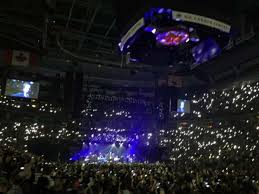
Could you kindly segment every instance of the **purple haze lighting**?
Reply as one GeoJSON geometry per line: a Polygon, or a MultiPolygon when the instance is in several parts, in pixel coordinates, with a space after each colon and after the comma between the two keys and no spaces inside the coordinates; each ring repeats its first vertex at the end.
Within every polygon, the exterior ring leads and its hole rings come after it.
{"type": "Polygon", "coordinates": [[[151,26],[147,26],[145,29],[146,32],[150,32],[151,33],[156,34],[157,29],[151,26]]]}
{"type": "Polygon", "coordinates": [[[155,19],[157,15],[161,15],[172,16],[172,9],[162,8],[152,8],[147,12],[145,13],[144,18],[149,21],[152,20],[154,20],[155,19]]]}
{"type": "Polygon", "coordinates": [[[199,42],[201,40],[197,37],[192,37],[189,39],[193,42],[199,42]]]}
{"type": "Polygon", "coordinates": [[[134,58],[130,58],[130,61],[133,62],[138,62],[139,60],[134,58]]]}
{"type": "Polygon", "coordinates": [[[158,12],[160,14],[164,12],[164,8],[160,8],[158,12]]]}
{"type": "Polygon", "coordinates": [[[202,42],[198,45],[192,49],[192,54],[197,64],[200,64],[206,62],[220,54],[221,50],[221,49],[217,43],[216,42],[216,41],[211,38],[208,39],[202,42]]]}
{"type": "Polygon", "coordinates": [[[122,144],[124,143],[119,143],[119,144],[116,142],[112,144],[97,143],[93,143],[88,147],[83,149],[72,157],[71,160],[75,161],[82,160],[82,159],[87,162],[96,162],[100,163],[113,162],[132,162],[136,160],[135,155],[135,150],[130,146],[126,147],[122,144]],[[117,143],[120,146],[116,146],[117,143]]]}
{"type": "Polygon", "coordinates": [[[182,30],[169,30],[171,31],[164,32],[157,34],[156,38],[157,42],[163,45],[168,46],[177,46],[184,43],[188,42],[189,36],[190,35],[186,32],[182,30]]]}

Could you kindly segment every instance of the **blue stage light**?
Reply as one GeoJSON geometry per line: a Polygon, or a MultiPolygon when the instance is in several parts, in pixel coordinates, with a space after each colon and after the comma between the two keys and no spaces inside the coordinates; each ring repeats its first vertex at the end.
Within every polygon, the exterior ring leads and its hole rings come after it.
{"type": "Polygon", "coordinates": [[[145,29],[146,32],[150,32],[151,33],[156,34],[157,30],[157,29],[151,26],[147,26],[145,29]]]}
{"type": "Polygon", "coordinates": [[[213,58],[214,58],[220,54],[221,53],[221,49],[214,39],[210,38],[208,38],[208,39],[202,42],[198,45],[192,49],[192,54],[197,64],[200,64],[208,61],[213,58]]]}

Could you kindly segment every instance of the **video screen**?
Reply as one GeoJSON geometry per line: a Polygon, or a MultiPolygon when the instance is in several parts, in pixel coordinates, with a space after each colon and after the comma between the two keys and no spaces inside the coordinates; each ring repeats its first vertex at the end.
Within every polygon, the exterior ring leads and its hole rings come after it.
{"type": "Polygon", "coordinates": [[[36,99],[38,98],[39,88],[39,83],[30,81],[25,81],[12,79],[8,79],[6,85],[5,95],[8,96],[24,98],[29,98],[36,99]]]}
{"type": "Polygon", "coordinates": [[[177,106],[177,112],[180,113],[190,113],[190,101],[186,100],[178,99],[177,106]]]}

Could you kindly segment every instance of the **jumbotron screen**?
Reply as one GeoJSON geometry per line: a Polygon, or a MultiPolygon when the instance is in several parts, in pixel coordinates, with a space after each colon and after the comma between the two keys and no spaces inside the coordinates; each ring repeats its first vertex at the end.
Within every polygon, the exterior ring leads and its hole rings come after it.
{"type": "Polygon", "coordinates": [[[25,81],[12,79],[8,79],[6,85],[5,91],[5,95],[8,96],[24,98],[29,98],[36,99],[38,98],[39,88],[39,83],[30,81],[25,81]]]}
{"type": "Polygon", "coordinates": [[[177,106],[177,112],[180,113],[190,113],[190,101],[181,99],[178,99],[177,106]]]}

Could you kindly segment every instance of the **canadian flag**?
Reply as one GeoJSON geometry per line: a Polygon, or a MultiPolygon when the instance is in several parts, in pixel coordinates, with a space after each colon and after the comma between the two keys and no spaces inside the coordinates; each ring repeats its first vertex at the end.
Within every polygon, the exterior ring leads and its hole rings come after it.
{"type": "Polygon", "coordinates": [[[37,64],[36,55],[27,51],[15,50],[6,50],[5,53],[5,59],[6,63],[15,66],[24,67],[35,66],[37,64]]]}
{"type": "Polygon", "coordinates": [[[21,51],[15,50],[13,50],[12,56],[12,60],[11,64],[15,66],[29,66],[30,62],[30,52],[21,51]]]}

